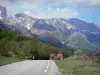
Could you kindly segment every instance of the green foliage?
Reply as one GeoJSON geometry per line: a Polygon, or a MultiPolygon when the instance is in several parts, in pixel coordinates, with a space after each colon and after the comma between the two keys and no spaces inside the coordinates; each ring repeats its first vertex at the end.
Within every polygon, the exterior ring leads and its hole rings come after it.
{"type": "Polygon", "coordinates": [[[71,55],[72,55],[71,51],[64,49],[55,47],[48,44],[46,44],[40,41],[40,40],[33,37],[34,38],[28,38],[30,37],[23,36],[19,34],[15,34],[14,32],[7,30],[0,29],[0,55],[2,56],[17,57],[21,58],[25,58],[26,56],[31,59],[34,55],[35,57],[35,59],[49,59],[49,54],[53,52],[58,53],[56,52],[61,52],[63,53],[65,57],[67,57],[71,55]]]}
{"type": "Polygon", "coordinates": [[[75,44],[77,50],[78,49],[82,49],[84,51],[90,50],[91,51],[92,49],[93,52],[96,51],[96,48],[90,44],[90,43],[83,39],[81,40],[76,41],[76,46],[75,44]]]}
{"type": "Polygon", "coordinates": [[[5,64],[10,64],[16,62],[22,61],[22,59],[15,58],[9,57],[0,56],[0,66],[7,65],[5,64]]]}
{"type": "Polygon", "coordinates": [[[11,31],[8,30],[8,31],[1,29],[0,30],[0,41],[1,39],[4,40],[12,40],[16,39],[17,35],[11,31]]]}

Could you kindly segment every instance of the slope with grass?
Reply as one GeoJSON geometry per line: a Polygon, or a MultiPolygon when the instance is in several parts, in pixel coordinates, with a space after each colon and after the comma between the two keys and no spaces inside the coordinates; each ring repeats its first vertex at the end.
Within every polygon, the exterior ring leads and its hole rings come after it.
{"type": "Polygon", "coordinates": [[[100,66],[96,63],[91,61],[87,61],[75,60],[63,60],[61,61],[55,61],[57,65],[58,66],[60,71],[62,74],[63,75],[100,75],[100,66]]]}
{"type": "Polygon", "coordinates": [[[22,61],[22,59],[15,58],[9,57],[0,56],[0,66],[13,63],[16,62],[22,61]]]}
{"type": "Polygon", "coordinates": [[[87,38],[83,33],[79,32],[74,32],[68,39],[65,44],[65,45],[74,49],[80,49],[84,51],[91,51],[97,53],[98,51],[98,49],[94,46],[92,46],[94,45],[90,43],[87,39],[87,38]]]}
{"type": "Polygon", "coordinates": [[[1,56],[12,57],[25,58],[27,56],[30,60],[34,55],[35,57],[35,59],[49,59],[49,54],[53,52],[60,52],[64,53],[65,57],[68,56],[70,56],[71,52],[70,50],[61,48],[58,48],[54,46],[44,43],[38,39],[34,37],[32,38],[28,37],[18,34],[15,33],[9,30],[0,29],[0,54],[1,56]]]}

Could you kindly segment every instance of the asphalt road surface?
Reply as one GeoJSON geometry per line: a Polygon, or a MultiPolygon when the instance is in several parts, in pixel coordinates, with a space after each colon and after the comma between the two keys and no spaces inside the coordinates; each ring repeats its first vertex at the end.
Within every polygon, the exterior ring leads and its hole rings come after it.
{"type": "Polygon", "coordinates": [[[58,72],[58,67],[56,65],[54,61],[50,60],[26,60],[28,61],[24,61],[11,64],[3,66],[0,67],[0,75],[61,75],[59,71],[58,72]]]}

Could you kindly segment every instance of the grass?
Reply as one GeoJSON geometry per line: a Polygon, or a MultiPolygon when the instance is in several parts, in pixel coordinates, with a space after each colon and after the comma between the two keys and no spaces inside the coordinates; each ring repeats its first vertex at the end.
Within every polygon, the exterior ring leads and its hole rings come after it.
{"type": "Polygon", "coordinates": [[[22,60],[17,58],[6,57],[0,56],[0,66],[7,65],[5,64],[9,64],[20,61],[22,60]]]}
{"type": "Polygon", "coordinates": [[[100,75],[100,66],[96,63],[91,61],[87,61],[75,60],[65,60],[59,61],[61,60],[57,60],[55,61],[60,70],[60,71],[62,74],[63,75],[100,75]]]}

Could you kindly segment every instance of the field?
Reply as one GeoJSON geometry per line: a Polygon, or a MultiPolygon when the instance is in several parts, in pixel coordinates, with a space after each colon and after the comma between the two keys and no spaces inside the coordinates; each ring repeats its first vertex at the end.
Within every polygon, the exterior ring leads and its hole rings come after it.
{"type": "Polygon", "coordinates": [[[60,71],[62,74],[63,75],[100,75],[100,65],[99,65],[96,63],[92,61],[88,61],[74,60],[65,60],[59,61],[61,60],[57,60],[55,61],[57,65],[58,66],[60,71]]]}
{"type": "Polygon", "coordinates": [[[5,64],[10,64],[16,62],[21,61],[21,59],[13,58],[0,56],[0,66],[7,65],[5,64]]]}

